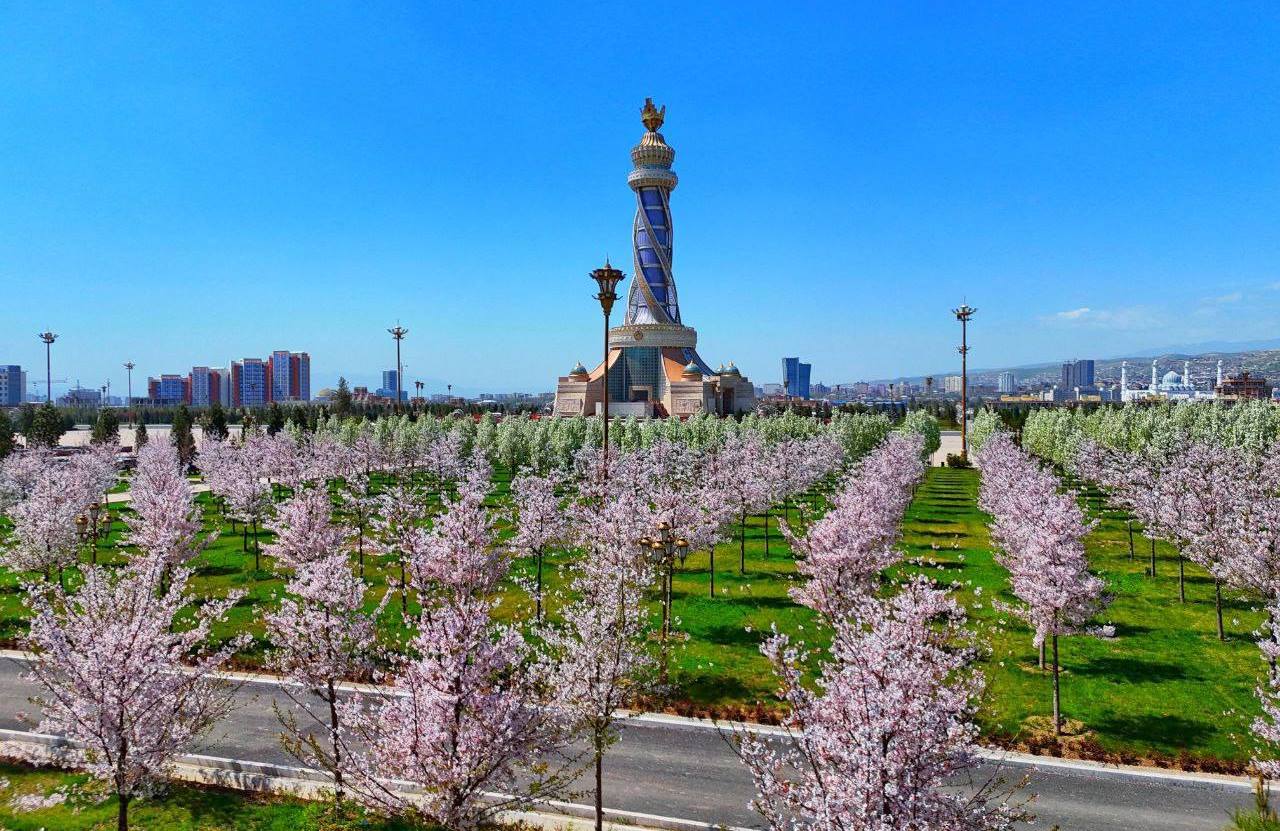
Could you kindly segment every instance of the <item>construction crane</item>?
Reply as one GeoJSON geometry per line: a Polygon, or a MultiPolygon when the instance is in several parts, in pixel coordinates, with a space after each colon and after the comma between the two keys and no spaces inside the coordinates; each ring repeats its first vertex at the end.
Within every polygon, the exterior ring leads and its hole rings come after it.
{"type": "MultiPolygon", "coordinates": [[[[30,382],[32,387],[32,393],[31,400],[34,401],[39,397],[39,381],[34,380],[30,382]]],[[[49,385],[65,385],[69,384],[69,381],[65,379],[53,379],[47,382],[49,385]]]]}

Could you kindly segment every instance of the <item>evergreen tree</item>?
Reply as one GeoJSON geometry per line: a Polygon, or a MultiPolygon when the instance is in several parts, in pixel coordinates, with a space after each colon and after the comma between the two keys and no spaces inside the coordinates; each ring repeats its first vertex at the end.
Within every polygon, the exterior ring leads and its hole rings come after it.
{"type": "Polygon", "coordinates": [[[192,432],[192,418],[187,406],[183,403],[173,416],[171,440],[178,453],[180,460],[184,466],[191,463],[195,455],[195,444],[192,432]]]}
{"type": "Polygon", "coordinates": [[[103,407],[99,411],[92,428],[91,439],[92,444],[111,444],[118,443],[119,437],[119,417],[114,409],[107,407],[103,407]]]}
{"type": "Polygon", "coordinates": [[[266,421],[267,431],[269,435],[274,435],[284,428],[285,424],[285,415],[278,402],[273,401],[269,406],[266,421]]]}
{"type": "Polygon", "coordinates": [[[139,421],[135,431],[135,452],[139,451],[147,444],[148,438],[147,430],[145,421],[139,421]]]}
{"type": "Polygon", "coordinates": [[[4,459],[14,451],[16,444],[14,433],[13,424],[8,415],[4,410],[0,410],[0,460],[4,459]]]}
{"type": "Polygon", "coordinates": [[[35,417],[36,409],[33,404],[28,403],[22,405],[19,410],[18,417],[17,432],[25,436],[30,435],[35,417]]]}
{"type": "Polygon", "coordinates": [[[352,397],[348,383],[345,377],[340,377],[338,383],[337,390],[333,399],[333,414],[339,418],[346,418],[351,414],[352,404],[352,397]]]}
{"type": "Polygon", "coordinates": [[[206,436],[220,440],[225,440],[229,434],[227,423],[227,415],[220,402],[216,400],[211,404],[205,420],[204,431],[206,436]]]}
{"type": "Polygon", "coordinates": [[[56,447],[61,437],[65,433],[66,429],[62,416],[51,402],[47,402],[35,411],[29,427],[25,434],[29,446],[37,446],[56,447]]]}

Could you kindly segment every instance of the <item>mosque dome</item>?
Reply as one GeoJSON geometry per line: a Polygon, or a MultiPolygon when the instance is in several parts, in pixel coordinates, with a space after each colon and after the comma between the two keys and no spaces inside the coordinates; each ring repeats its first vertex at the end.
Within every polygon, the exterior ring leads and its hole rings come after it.
{"type": "Polygon", "coordinates": [[[1162,379],[1162,383],[1166,385],[1176,385],[1181,383],[1181,377],[1175,372],[1173,370],[1166,372],[1162,379]]]}
{"type": "Polygon", "coordinates": [[[573,376],[580,376],[589,374],[587,370],[579,360],[575,365],[568,375],[573,376]]]}

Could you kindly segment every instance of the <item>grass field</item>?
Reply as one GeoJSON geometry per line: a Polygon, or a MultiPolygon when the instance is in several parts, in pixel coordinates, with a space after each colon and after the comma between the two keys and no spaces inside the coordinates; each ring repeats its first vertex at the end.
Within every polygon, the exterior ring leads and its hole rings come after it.
{"type": "MultiPolygon", "coordinates": [[[[1130,561],[1123,515],[1106,513],[1087,543],[1091,561],[1117,598],[1098,622],[1115,624],[1118,636],[1108,641],[1077,635],[1061,640],[1064,715],[1079,725],[1077,739],[1123,757],[1188,754],[1237,761],[1248,759],[1247,725],[1259,708],[1251,692],[1263,669],[1252,635],[1262,618],[1250,601],[1229,595],[1226,617],[1229,640],[1222,644],[1213,632],[1212,584],[1203,572],[1188,564],[1188,603],[1177,602],[1176,554],[1161,542],[1157,578],[1144,576],[1146,540],[1137,537],[1138,557],[1130,561]]],[[[749,518],[745,574],[739,574],[737,540],[717,547],[714,599],[710,595],[707,551],[693,553],[675,576],[673,610],[683,635],[672,656],[673,697],[665,705],[679,712],[760,718],[773,706],[774,679],[757,646],[771,625],[820,647],[826,637],[810,612],[793,604],[787,595],[795,577],[794,562],[777,529],[778,516],[770,516],[770,546],[766,556],[763,517],[749,518]]],[[[1008,600],[1005,572],[993,562],[984,516],[976,507],[978,477],[975,471],[933,468],[903,523],[907,557],[931,560],[927,573],[954,586],[989,649],[983,660],[989,688],[979,720],[986,736],[1012,743],[1039,742],[1050,713],[1050,677],[1037,668],[1029,632],[1019,621],[992,609],[993,597],[1008,600]]],[[[284,586],[265,558],[262,571],[253,572],[253,554],[243,552],[241,535],[225,533],[197,559],[192,591],[212,597],[240,587],[248,592],[217,635],[248,629],[258,639],[241,657],[243,665],[260,666],[265,646],[261,617],[284,586]]],[[[12,643],[25,627],[16,578],[6,574],[0,583],[0,637],[12,643]]],[[[514,585],[505,590],[499,616],[520,621],[533,613],[528,595],[514,585]]],[[[116,544],[124,525],[117,521],[111,538],[99,545],[100,560],[121,560],[116,544]]],[[[367,576],[381,592],[393,569],[370,558],[367,576]]],[[[548,559],[548,590],[560,586],[559,567],[568,555],[558,554],[548,559]]],[[[382,621],[389,637],[397,636],[399,601],[392,602],[382,621]]],[[[509,478],[499,474],[492,502],[503,501],[509,478]]],[[[199,496],[211,528],[216,518],[208,494],[199,496]]],[[[515,574],[532,575],[533,562],[517,561],[515,574]]]]}
{"type": "MultiPolygon", "coordinates": [[[[363,816],[338,819],[328,813],[325,805],[273,797],[262,797],[245,793],[175,785],[156,798],[132,802],[130,808],[131,827],[151,831],[296,831],[300,829],[325,829],[329,831],[407,831],[411,826],[395,821],[363,816]]],[[[0,826],[8,831],[41,831],[46,828],[61,831],[88,831],[116,827],[116,799],[106,797],[100,786],[85,775],[0,763],[0,826]],[[59,794],[66,796],[62,803],[27,811],[23,798],[46,797],[59,794]]]]}

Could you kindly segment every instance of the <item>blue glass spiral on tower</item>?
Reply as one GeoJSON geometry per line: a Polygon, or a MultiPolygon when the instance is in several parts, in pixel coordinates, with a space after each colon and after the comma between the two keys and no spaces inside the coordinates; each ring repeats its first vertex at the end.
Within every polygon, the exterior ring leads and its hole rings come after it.
{"type": "Polygon", "coordinates": [[[630,285],[625,324],[680,324],[680,314],[672,268],[673,237],[669,197],[678,180],[671,168],[675,153],[658,131],[664,120],[666,107],[658,108],[647,98],[641,114],[646,133],[631,152],[634,168],[628,177],[628,183],[637,196],[637,209],[633,226],[633,246],[634,274],[638,277],[630,285]]]}

